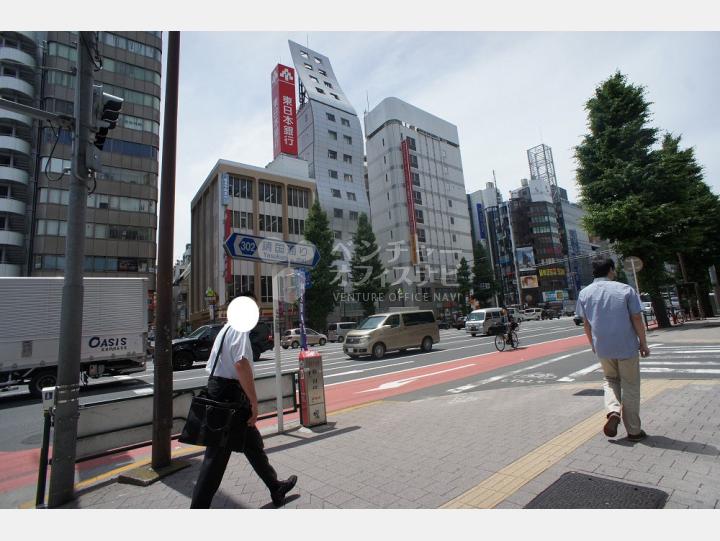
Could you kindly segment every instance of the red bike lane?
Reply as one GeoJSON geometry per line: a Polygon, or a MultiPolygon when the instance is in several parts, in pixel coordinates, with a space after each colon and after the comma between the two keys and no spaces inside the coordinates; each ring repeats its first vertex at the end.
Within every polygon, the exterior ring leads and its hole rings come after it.
{"type": "MultiPolygon", "coordinates": [[[[338,411],[444,383],[448,383],[487,372],[586,346],[588,339],[583,335],[538,343],[505,352],[492,352],[436,363],[422,367],[399,370],[395,372],[366,377],[344,382],[326,385],[325,393],[328,416],[338,411]]],[[[5,493],[35,484],[37,480],[39,448],[20,451],[0,452],[0,493],[5,493]]],[[[82,462],[76,465],[76,471],[87,474],[91,470],[107,470],[150,457],[151,447],[147,446],[122,453],[82,462]]],[[[258,422],[259,429],[277,424],[276,418],[272,418],[258,422]]],[[[284,422],[298,420],[298,413],[284,415],[284,422]]],[[[184,447],[173,440],[172,449],[184,447]]]]}

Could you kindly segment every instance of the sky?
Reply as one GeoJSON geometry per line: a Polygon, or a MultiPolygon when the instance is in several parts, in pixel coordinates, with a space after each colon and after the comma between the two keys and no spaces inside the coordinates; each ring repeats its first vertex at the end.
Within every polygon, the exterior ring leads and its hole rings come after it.
{"type": "Polygon", "coordinates": [[[174,255],[179,258],[190,239],[190,203],[218,158],[263,167],[272,160],[270,73],[278,62],[292,66],[287,40],[295,40],[329,57],[340,85],[360,116],[388,96],[398,97],[457,126],[467,193],[482,188],[495,177],[504,198],[529,175],[526,150],[543,142],[552,148],[559,185],[567,189],[571,200],[578,200],[573,150],[587,131],[585,104],[599,84],[619,69],[634,84],[645,86],[651,106],[653,126],[682,136],[683,145],[694,147],[708,184],[720,194],[720,100],[720,32],[220,32],[181,31],[174,255]]]}

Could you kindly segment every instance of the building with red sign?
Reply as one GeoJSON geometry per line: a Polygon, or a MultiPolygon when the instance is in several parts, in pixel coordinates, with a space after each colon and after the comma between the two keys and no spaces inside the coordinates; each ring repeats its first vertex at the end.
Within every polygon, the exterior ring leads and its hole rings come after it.
{"type": "Polygon", "coordinates": [[[372,224],[379,246],[394,248],[382,251],[383,262],[390,275],[390,282],[401,280],[390,289],[402,289],[403,294],[397,303],[436,309],[436,313],[448,312],[463,301],[458,299],[455,272],[463,256],[471,265],[472,259],[471,223],[468,211],[457,127],[450,123],[396,98],[386,98],[365,116],[368,177],[372,224]],[[406,302],[408,292],[412,297],[406,302]]]}

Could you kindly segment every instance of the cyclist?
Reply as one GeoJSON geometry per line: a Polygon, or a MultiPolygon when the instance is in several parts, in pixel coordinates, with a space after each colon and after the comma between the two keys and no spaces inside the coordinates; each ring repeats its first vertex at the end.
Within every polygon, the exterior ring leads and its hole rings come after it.
{"type": "Polygon", "coordinates": [[[505,326],[505,330],[504,337],[508,344],[512,346],[513,342],[512,332],[518,327],[518,323],[515,320],[512,314],[507,309],[504,305],[502,309],[503,322],[505,326]]]}

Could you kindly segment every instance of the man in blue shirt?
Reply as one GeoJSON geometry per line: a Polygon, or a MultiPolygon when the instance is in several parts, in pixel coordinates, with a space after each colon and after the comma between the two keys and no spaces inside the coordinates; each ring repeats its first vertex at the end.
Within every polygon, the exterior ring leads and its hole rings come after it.
{"type": "Polygon", "coordinates": [[[576,314],[583,317],[585,334],[600,362],[605,376],[604,391],[607,420],[604,426],[604,434],[609,437],[616,437],[621,415],[630,441],[640,441],[648,435],[642,430],[639,413],[640,401],[640,381],[639,354],[646,358],[650,353],[647,342],[640,298],[633,288],[625,284],[613,281],[616,276],[614,260],[600,255],[592,261],[594,282],[580,292],[576,305],[576,314]]]}

